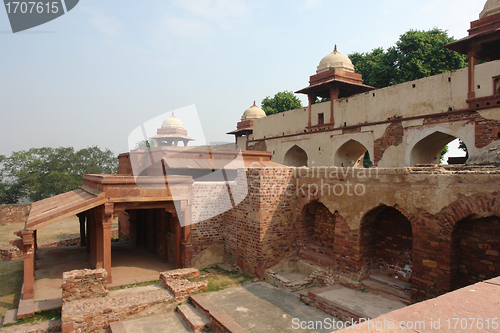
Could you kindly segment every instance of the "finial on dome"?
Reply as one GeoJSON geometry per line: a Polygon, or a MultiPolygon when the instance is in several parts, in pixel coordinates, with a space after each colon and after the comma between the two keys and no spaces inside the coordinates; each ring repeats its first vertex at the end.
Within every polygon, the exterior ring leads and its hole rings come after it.
{"type": "Polygon", "coordinates": [[[335,44],[334,48],[334,52],[338,52],[337,49],[337,45],[335,44]]]}
{"type": "Polygon", "coordinates": [[[174,116],[174,111],[172,111],[172,116],[174,116]]]}
{"type": "Polygon", "coordinates": [[[254,100],[253,106],[256,107],[256,102],[254,100]]]}

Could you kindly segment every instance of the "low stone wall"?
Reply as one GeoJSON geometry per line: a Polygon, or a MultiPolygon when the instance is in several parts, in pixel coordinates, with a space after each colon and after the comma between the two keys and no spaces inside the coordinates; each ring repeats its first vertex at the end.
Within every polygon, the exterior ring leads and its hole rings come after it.
{"type": "Polygon", "coordinates": [[[135,318],[155,313],[159,310],[163,313],[167,310],[173,309],[178,303],[184,301],[190,293],[207,288],[208,281],[191,282],[182,278],[187,277],[199,277],[199,270],[192,268],[174,270],[161,273],[160,278],[164,287],[171,282],[172,292],[166,288],[161,288],[151,291],[114,296],[106,296],[108,292],[104,289],[93,290],[92,286],[98,286],[106,276],[104,269],[96,270],[79,270],[63,273],[62,333],[68,333],[73,332],[77,333],[84,332],[107,332],[110,324],[117,321],[135,318]]]}
{"type": "Polygon", "coordinates": [[[62,286],[62,302],[65,303],[75,300],[100,297],[106,296],[108,292],[106,286],[106,281],[107,273],[105,269],[99,269],[93,270],[86,269],[82,270],[75,270],[63,273],[62,286]]]}
{"type": "Polygon", "coordinates": [[[160,289],[154,291],[132,294],[110,297],[103,297],[88,299],[82,299],[64,303],[62,309],[62,332],[65,333],[73,332],[77,333],[84,332],[106,332],[112,322],[140,317],[146,313],[144,312],[155,304],[166,303],[171,309],[179,302],[166,289],[160,289]]]}
{"type": "Polygon", "coordinates": [[[207,289],[208,285],[208,281],[191,282],[186,279],[189,278],[195,278],[200,276],[199,270],[195,268],[185,268],[183,269],[178,269],[165,272],[160,274],[160,281],[163,286],[168,290],[172,292],[176,298],[186,297],[193,293],[207,289]]]}
{"type": "Polygon", "coordinates": [[[0,226],[5,225],[16,223],[25,222],[31,206],[31,203],[26,203],[24,204],[4,204],[0,205],[0,226]]]}
{"type": "MultiPolygon", "coordinates": [[[[80,236],[75,236],[47,242],[38,244],[37,248],[39,249],[46,248],[50,248],[62,246],[73,246],[80,245],[80,236]]],[[[0,260],[4,262],[9,261],[15,260],[23,258],[22,253],[18,248],[12,247],[0,247],[0,260]]],[[[119,230],[115,229],[116,230],[112,230],[111,238],[114,239],[118,238],[118,234],[119,230]]]]}

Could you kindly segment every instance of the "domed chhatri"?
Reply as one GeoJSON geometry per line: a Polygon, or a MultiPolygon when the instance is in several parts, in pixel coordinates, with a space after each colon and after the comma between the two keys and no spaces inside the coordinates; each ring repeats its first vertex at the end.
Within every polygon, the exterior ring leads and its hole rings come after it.
{"type": "Polygon", "coordinates": [[[184,127],[183,123],[179,118],[175,117],[174,113],[172,111],[172,115],[164,121],[161,127],[161,128],[165,129],[169,128],[180,129],[184,129],[184,127]]]}
{"type": "Polygon", "coordinates": [[[354,72],[354,67],[350,59],[346,56],[337,51],[337,46],[335,45],[334,51],[323,58],[320,62],[316,72],[318,74],[322,72],[326,71],[332,68],[346,70],[344,71],[354,72]]]}
{"type": "Polygon", "coordinates": [[[479,15],[479,17],[480,19],[496,14],[500,13],[500,0],[488,0],[485,5],[482,11],[479,15]]]}
{"type": "Polygon", "coordinates": [[[187,136],[187,132],[184,128],[184,124],[179,118],[175,117],[174,113],[172,111],[172,115],[164,121],[161,127],[157,131],[157,135],[150,138],[156,141],[156,146],[171,146],[178,147],[179,142],[183,142],[184,146],[187,146],[189,141],[194,141],[194,139],[187,136]]]}
{"type": "Polygon", "coordinates": [[[241,118],[241,121],[257,119],[261,118],[266,117],[266,115],[264,111],[256,105],[255,101],[254,100],[254,104],[244,112],[241,118]]]}

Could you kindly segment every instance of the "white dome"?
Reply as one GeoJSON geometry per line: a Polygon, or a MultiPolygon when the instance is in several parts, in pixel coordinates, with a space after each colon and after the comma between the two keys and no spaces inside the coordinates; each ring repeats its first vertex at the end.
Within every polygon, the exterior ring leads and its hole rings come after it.
{"type": "Polygon", "coordinates": [[[354,67],[350,59],[346,56],[337,51],[336,45],[334,51],[323,58],[320,62],[318,67],[316,73],[320,73],[328,70],[334,68],[342,69],[347,71],[354,72],[354,67]]]}
{"type": "Polygon", "coordinates": [[[180,129],[184,129],[184,126],[181,120],[174,116],[173,112],[172,115],[172,116],[166,119],[163,123],[161,127],[163,129],[169,128],[180,129]]]}
{"type": "Polygon", "coordinates": [[[242,121],[246,120],[262,118],[262,117],[266,117],[266,115],[264,111],[255,104],[255,102],[254,100],[254,104],[244,112],[241,118],[242,121]]]}
{"type": "Polygon", "coordinates": [[[480,20],[481,19],[485,17],[490,16],[495,14],[500,13],[500,0],[488,0],[485,5],[482,11],[479,15],[480,20]]]}

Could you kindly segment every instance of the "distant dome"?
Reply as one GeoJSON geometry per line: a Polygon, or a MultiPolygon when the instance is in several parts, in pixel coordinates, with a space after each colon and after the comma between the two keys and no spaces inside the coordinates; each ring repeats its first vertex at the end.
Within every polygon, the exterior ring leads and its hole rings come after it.
{"type": "Polygon", "coordinates": [[[254,100],[254,104],[244,112],[241,118],[242,121],[247,120],[256,119],[264,117],[266,117],[266,115],[264,111],[256,105],[255,101],[254,100]]]}
{"type": "Polygon", "coordinates": [[[163,123],[161,127],[163,129],[169,128],[180,129],[184,129],[184,126],[181,120],[174,116],[173,112],[172,115],[172,116],[166,119],[163,123]]]}
{"type": "Polygon", "coordinates": [[[500,165],[500,141],[494,141],[486,146],[477,150],[472,156],[470,156],[465,165],[500,165]]]}
{"type": "Polygon", "coordinates": [[[321,60],[317,69],[316,73],[320,73],[328,70],[331,68],[335,68],[342,69],[347,71],[354,72],[354,67],[350,59],[346,56],[342,54],[337,51],[337,47],[335,45],[334,51],[326,56],[321,60]]]}
{"type": "Polygon", "coordinates": [[[481,19],[485,17],[490,16],[495,14],[500,13],[500,0],[488,0],[485,5],[483,10],[482,11],[479,15],[480,20],[481,19]]]}

